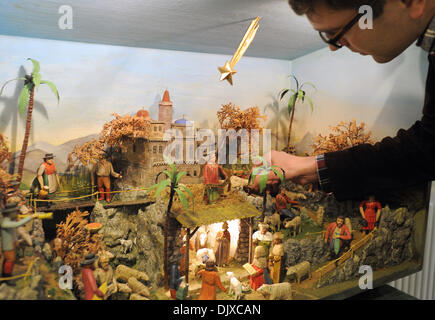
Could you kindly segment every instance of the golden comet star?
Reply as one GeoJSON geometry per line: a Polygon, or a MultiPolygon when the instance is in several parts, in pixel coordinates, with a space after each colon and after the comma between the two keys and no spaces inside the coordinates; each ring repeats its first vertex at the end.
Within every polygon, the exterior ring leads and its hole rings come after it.
{"type": "Polygon", "coordinates": [[[232,75],[236,73],[234,67],[244,54],[248,48],[255,37],[257,30],[258,30],[260,17],[258,17],[252,21],[239,45],[239,46],[229,63],[227,60],[223,67],[218,67],[218,69],[221,73],[220,80],[227,80],[233,86],[232,75]]]}

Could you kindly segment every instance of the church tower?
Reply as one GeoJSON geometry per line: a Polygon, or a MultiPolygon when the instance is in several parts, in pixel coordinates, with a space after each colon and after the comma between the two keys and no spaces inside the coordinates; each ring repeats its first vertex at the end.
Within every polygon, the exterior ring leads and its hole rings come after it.
{"type": "Polygon", "coordinates": [[[164,131],[171,128],[172,118],[173,107],[173,103],[170,101],[170,97],[167,89],[164,93],[162,100],[159,104],[159,108],[158,121],[164,123],[163,128],[164,131]]]}

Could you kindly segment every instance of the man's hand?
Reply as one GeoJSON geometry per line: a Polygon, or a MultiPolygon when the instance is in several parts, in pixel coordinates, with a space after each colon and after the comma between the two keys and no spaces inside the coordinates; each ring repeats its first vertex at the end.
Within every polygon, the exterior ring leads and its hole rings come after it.
{"type": "MultiPolygon", "coordinates": [[[[285,180],[291,180],[296,183],[302,185],[316,182],[318,178],[317,175],[317,168],[316,161],[314,156],[308,157],[302,157],[291,155],[287,153],[272,150],[271,152],[266,154],[264,158],[269,166],[274,165],[279,167],[285,171],[285,180]]],[[[268,185],[273,185],[279,183],[279,177],[272,172],[268,172],[268,185]]],[[[260,175],[257,175],[251,187],[251,188],[258,191],[259,185],[260,175]]]]}
{"type": "Polygon", "coordinates": [[[35,213],[31,215],[32,220],[33,219],[38,218],[39,214],[37,213],[35,213]]]}

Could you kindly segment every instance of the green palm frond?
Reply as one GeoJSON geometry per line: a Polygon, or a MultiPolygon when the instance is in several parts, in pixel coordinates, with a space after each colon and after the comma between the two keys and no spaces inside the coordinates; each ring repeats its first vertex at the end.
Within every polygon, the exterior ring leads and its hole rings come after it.
{"type": "Polygon", "coordinates": [[[184,172],[180,172],[176,175],[175,184],[177,185],[182,176],[186,174],[186,172],[182,171],[184,172]]]}
{"type": "Polygon", "coordinates": [[[3,92],[6,85],[11,82],[14,81],[20,80],[25,81],[26,81],[26,78],[20,77],[21,78],[17,78],[6,81],[0,90],[0,94],[1,96],[3,92]]]}
{"type": "Polygon", "coordinates": [[[305,96],[305,99],[309,102],[311,110],[312,113],[314,109],[312,100],[307,96],[305,96]]]}
{"type": "Polygon", "coordinates": [[[263,172],[260,176],[259,185],[259,190],[262,195],[263,193],[266,188],[268,179],[268,174],[267,172],[263,172]]]}
{"type": "Polygon", "coordinates": [[[172,181],[174,179],[173,172],[172,172],[168,170],[165,170],[161,173],[163,173],[172,181]]]}
{"type": "Polygon", "coordinates": [[[20,93],[19,100],[19,112],[22,116],[23,115],[25,110],[28,103],[29,102],[30,92],[32,85],[31,83],[27,83],[23,88],[20,93]]]}
{"type": "Polygon", "coordinates": [[[302,84],[300,88],[301,89],[306,85],[308,85],[312,87],[312,88],[316,90],[318,89],[314,86],[315,85],[310,82],[306,82],[302,84]]]}
{"type": "Polygon", "coordinates": [[[179,188],[182,188],[189,196],[192,200],[192,203],[194,203],[194,197],[192,191],[187,187],[183,185],[179,185],[179,188]]]}
{"type": "Polygon", "coordinates": [[[34,83],[35,87],[35,89],[39,90],[38,89],[41,82],[41,75],[38,73],[34,73],[36,74],[32,74],[32,82],[34,83]]]}
{"type": "Polygon", "coordinates": [[[278,95],[279,96],[279,100],[282,100],[287,93],[288,91],[289,93],[290,89],[284,89],[280,91],[278,95]]]}
{"type": "Polygon", "coordinates": [[[180,200],[186,211],[187,213],[188,211],[188,201],[186,196],[181,189],[177,188],[175,190],[180,200]]]}
{"type": "Polygon", "coordinates": [[[58,101],[59,104],[60,97],[57,89],[55,85],[51,82],[47,80],[41,80],[40,83],[43,84],[47,84],[50,88],[51,90],[55,95],[58,101]]]}
{"type": "Polygon", "coordinates": [[[39,73],[40,71],[40,66],[39,62],[31,58],[29,58],[27,59],[31,61],[33,65],[33,69],[32,73],[35,74],[39,73]]]}
{"type": "Polygon", "coordinates": [[[282,169],[276,166],[272,166],[271,169],[271,171],[275,173],[280,179],[281,183],[284,183],[284,176],[282,172],[279,170],[283,170],[282,169]]]}
{"type": "Polygon", "coordinates": [[[154,196],[156,198],[158,198],[159,195],[163,190],[165,188],[171,184],[171,181],[169,179],[165,179],[167,180],[164,180],[157,184],[157,188],[156,192],[154,196]]]}

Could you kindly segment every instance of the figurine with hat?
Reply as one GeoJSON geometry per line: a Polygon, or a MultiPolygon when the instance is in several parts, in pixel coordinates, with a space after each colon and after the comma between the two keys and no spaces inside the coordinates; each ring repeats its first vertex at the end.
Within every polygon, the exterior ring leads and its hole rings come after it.
{"type": "Polygon", "coordinates": [[[220,267],[220,266],[224,266],[228,265],[230,256],[230,250],[231,236],[229,231],[228,230],[229,227],[228,222],[224,221],[222,225],[222,230],[217,233],[216,238],[215,247],[215,251],[216,265],[220,267]]]}
{"type": "Polygon", "coordinates": [[[269,249],[271,245],[273,240],[273,236],[271,232],[268,231],[269,227],[268,223],[261,222],[258,224],[259,230],[255,232],[254,233],[252,237],[253,239],[253,243],[254,247],[260,245],[264,247],[268,256],[269,253],[269,249]]]}
{"type": "Polygon", "coordinates": [[[37,180],[39,183],[39,188],[41,197],[44,198],[46,197],[49,198],[53,196],[60,186],[60,182],[56,167],[53,161],[54,157],[53,153],[47,153],[43,159],[44,161],[39,167],[37,171],[37,180]]]}
{"type": "Polygon", "coordinates": [[[98,161],[93,170],[94,171],[91,176],[92,186],[96,185],[95,184],[94,180],[94,173],[97,177],[97,185],[99,193],[99,201],[106,199],[107,202],[110,202],[111,182],[111,176],[122,179],[122,174],[115,172],[112,163],[108,160],[110,160],[110,153],[105,152],[102,158],[98,161]]]}
{"type": "Polygon", "coordinates": [[[81,261],[80,265],[83,267],[81,277],[82,275],[82,281],[84,285],[85,293],[85,300],[93,300],[95,294],[102,299],[104,297],[104,293],[98,288],[94,275],[95,263],[98,258],[95,254],[90,253],[85,256],[84,260],[81,261]]]}
{"type": "Polygon", "coordinates": [[[25,224],[31,220],[38,217],[37,213],[33,214],[22,219],[17,221],[20,208],[17,202],[12,202],[6,204],[4,209],[2,210],[3,220],[0,226],[1,233],[1,237],[2,251],[4,257],[3,268],[3,277],[12,277],[13,268],[15,263],[16,256],[17,228],[25,224]]]}

